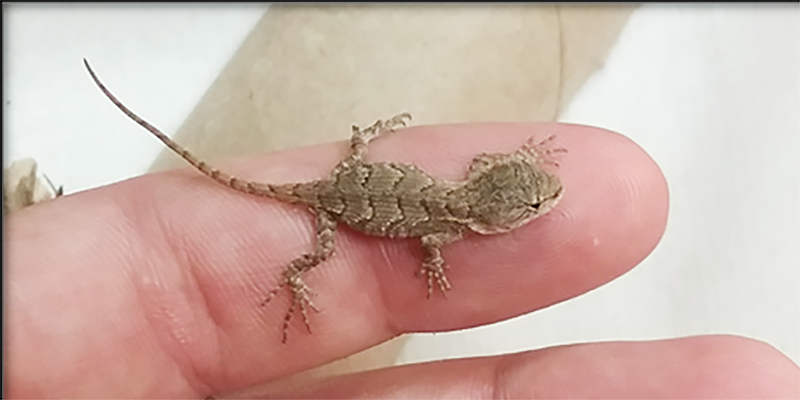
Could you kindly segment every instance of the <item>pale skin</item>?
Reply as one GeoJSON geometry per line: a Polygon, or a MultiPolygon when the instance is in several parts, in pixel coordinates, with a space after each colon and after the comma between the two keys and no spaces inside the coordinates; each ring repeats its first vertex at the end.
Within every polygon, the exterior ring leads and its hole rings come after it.
{"type": "MultiPolygon", "coordinates": [[[[800,369],[785,356],[765,343],[732,336],[702,336],[670,340],[582,344],[482,358],[407,366],[307,383],[303,389],[280,382],[281,378],[368,348],[405,332],[439,332],[488,324],[540,309],[599,287],[634,267],[653,249],[664,231],[667,213],[667,186],[657,166],[638,146],[618,134],[595,128],[554,124],[492,124],[411,127],[376,143],[369,149],[372,159],[412,162],[438,177],[457,179],[475,154],[484,151],[510,152],[531,135],[544,136],[554,133],[569,152],[557,170],[568,192],[552,213],[506,236],[473,236],[443,249],[453,287],[446,298],[421,296],[420,280],[413,278],[423,252],[414,241],[374,238],[344,228],[338,232],[336,254],[307,277],[325,308],[314,317],[315,335],[303,334],[303,325],[291,325],[292,340],[282,345],[279,339],[285,307],[258,307],[263,296],[313,235],[313,218],[297,206],[228,192],[190,168],[145,176],[36,205],[6,218],[6,396],[12,398],[200,398],[270,382],[253,397],[298,398],[798,398],[800,369]]],[[[250,179],[275,183],[302,181],[321,177],[342,158],[349,146],[340,142],[222,163],[225,168],[250,179]]],[[[289,298],[279,295],[273,302],[288,308],[289,298]]]]}

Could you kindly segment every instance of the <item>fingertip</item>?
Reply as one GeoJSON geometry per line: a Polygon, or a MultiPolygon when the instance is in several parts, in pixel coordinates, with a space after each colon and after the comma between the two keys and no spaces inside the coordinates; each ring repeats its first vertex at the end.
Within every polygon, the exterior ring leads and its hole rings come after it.
{"type": "MultiPolygon", "coordinates": [[[[439,303],[422,303],[413,297],[413,287],[398,284],[399,278],[378,269],[376,274],[387,278],[382,290],[392,294],[387,301],[391,316],[400,320],[392,325],[416,331],[462,328],[496,321],[533,311],[578,295],[612,280],[639,264],[657,245],[665,231],[668,208],[668,192],[665,178],[655,161],[639,146],[624,135],[604,129],[580,125],[519,123],[515,124],[479,124],[427,127],[410,132],[411,136],[424,133],[432,140],[432,148],[439,148],[439,137],[451,144],[449,150],[438,160],[430,149],[422,149],[423,160],[432,159],[446,165],[463,166],[483,148],[488,152],[508,152],[522,146],[532,138],[555,137],[553,146],[566,148],[568,152],[559,156],[559,167],[551,169],[564,185],[564,197],[549,213],[512,232],[492,236],[471,235],[444,248],[444,257],[452,268],[447,272],[454,287],[451,301],[442,306],[452,311],[443,318],[439,313],[431,313],[430,319],[410,310],[420,307],[439,308],[439,303]],[[492,132],[498,140],[494,140],[487,132],[492,132]]],[[[406,256],[388,243],[376,258],[390,256],[394,265],[419,263],[418,254],[406,256]]]]}

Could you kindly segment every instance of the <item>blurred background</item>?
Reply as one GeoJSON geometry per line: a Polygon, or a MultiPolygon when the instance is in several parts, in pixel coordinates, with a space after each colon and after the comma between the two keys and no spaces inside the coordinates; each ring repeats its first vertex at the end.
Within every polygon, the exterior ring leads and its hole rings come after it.
{"type": "MultiPolygon", "coordinates": [[[[571,10],[531,10],[529,23],[503,24],[502,9],[489,21],[476,18],[489,11],[446,9],[449,30],[424,32],[450,48],[460,39],[458,58],[475,52],[476,62],[456,61],[468,68],[484,68],[464,76],[509,75],[502,65],[543,78],[517,81],[535,90],[520,94],[506,82],[480,89],[519,103],[530,100],[530,106],[507,114],[472,104],[455,110],[423,111],[420,124],[481,119],[557,120],[603,127],[629,136],[650,154],[662,168],[670,188],[670,214],[666,233],[655,251],[634,270],[599,289],[544,310],[493,325],[460,332],[410,335],[374,365],[510,352],[585,341],[657,339],[699,334],[730,333],[766,341],[800,363],[800,15],[798,5],[647,5],[605,13],[599,5],[568,21],[571,10]],[[520,48],[495,50],[532,55],[534,59],[491,52],[482,38],[497,34],[491,27],[504,25],[503,39],[523,31],[520,48]],[[602,53],[591,40],[593,29],[603,29],[602,53]],[[537,65],[553,66],[557,78],[550,78],[537,65]],[[483,30],[457,29],[461,24],[481,24],[483,30]],[[574,67],[585,54],[587,68],[574,67]],[[602,17],[606,26],[590,25],[602,17]]],[[[351,122],[365,123],[385,116],[380,106],[350,105],[345,112],[326,108],[341,92],[326,89],[331,81],[320,78],[322,110],[322,124],[337,132],[325,137],[301,136],[318,128],[309,126],[286,130],[311,118],[297,96],[311,98],[316,92],[297,83],[319,71],[301,62],[307,53],[287,53],[285,49],[328,48],[327,58],[337,60],[334,38],[354,34],[340,29],[321,36],[321,28],[304,28],[302,21],[356,19],[368,29],[373,13],[410,13],[418,25],[442,11],[405,6],[401,9],[277,10],[265,5],[117,6],[68,6],[4,4],[3,111],[4,168],[13,160],[32,157],[53,183],[69,193],[105,185],[168,166],[175,160],[158,158],[163,146],[112,108],[90,80],[81,62],[85,56],[114,92],[141,115],[209,158],[244,154],[236,145],[257,139],[261,151],[347,138],[351,122]],[[246,120],[272,112],[290,117],[235,126],[226,119],[246,120]],[[263,101],[243,112],[225,92],[263,101]],[[268,71],[290,89],[258,78],[259,71],[268,71]],[[228,128],[248,133],[222,137],[215,131],[228,128]],[[275,135],[289,131],[298,135],[278,142],[275,135]],[[220,109],[219,117],[210,118],[210,109],[220,109]],[[268,97],[260,87],[282,95],[268,97]]],[[[364,44],[418,43],[415,33],[386,30],[384,41],[364,44]]],[[[358,64],[348,65],[353,85],[371,83],[358,64]]],[[[427,101],[421,85],[411,106],[392,109],[414,109],[427,101]]],[[[374,102],[364,91],[346,105],[374,102]]],[[[405,98],[389,95],[386,109],[405,98]]],[[[402,66],[384,73],[409,76],[402,66]]],[[[422,50],[404,45],[402,53],[422,50]]],[[[433,73],[430,65],[414,73],[433,73]]],[[[364,54],[362,63],[379,62],[364,54]]],[[[383,94],[393,92],[391,86],[379,88],[383,94]]]]}

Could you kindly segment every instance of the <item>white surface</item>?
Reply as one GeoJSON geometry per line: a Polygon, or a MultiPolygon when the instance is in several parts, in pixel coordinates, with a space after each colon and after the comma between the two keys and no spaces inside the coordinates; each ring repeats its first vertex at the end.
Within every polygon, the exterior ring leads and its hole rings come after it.
{"type": "MultiPolygon", "coordinates": [[[[619,130],[637,141],[659,163],[669,182],[671,201],[667,232],[655,252],[630,273],[589,294],[527,316],[470,331],[413,337],[403,354],[403,361],[498,353],[583,341],[661,338],[709,333],[733,333],[765,340],[800,362],[800,242],[798,144],[800,133],[800,21],[797,4],[776,6],[738,5],[646,5],[634,13],[602,71],[590,79],[561,120],[619,130]]],[[[98,112],[112,107],[93,86],[80,61],[86,56],[103,79],[134,109],[170,133],[177,128],[265,10],[265,6],[98,6],[68,7],[15,5],[4,7],[5,66],[4,121],[6,160],[34,156],[47,176],[70,192],[110,183],[143,173],[160,150],[160,146],[117,112],[98,112]]]]}
{"type": "Polygon", "coordinates": [[[670,192],[670,214],[665,237],[653,253],[630,273],[595,291],[535,313],[471,331],[415,337],[405,349],[405,360],[427,359],[517,351],[561,344],[603,340],[638,340],[713,333],[731,333],[759,339],[776,346],[796,362],[800,361],[800,208],[798,163],[800,128],[800,24],[797,4],[777,6],[716,5],[712,6],[644,5],[633,14],[603,68],[583,87],[561,120],[603,127],[630,136],[656,160],[667,178],[670,192]]]}

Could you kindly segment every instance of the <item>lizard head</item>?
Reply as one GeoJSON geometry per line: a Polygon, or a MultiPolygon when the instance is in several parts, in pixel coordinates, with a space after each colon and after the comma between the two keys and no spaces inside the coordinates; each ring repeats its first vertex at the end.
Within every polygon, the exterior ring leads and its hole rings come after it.
{"type": "Polygon", "coordinates": [[[555,176],[542,169],[540,165],[544,159],[534,148],[527,145],[517,152],[510,154],[484,154],[476,157],[470,167],[470,173],[464,188],[470,204],[469,217],[466,224],[470,230],[483,234],[492,234],[506,232],[521,226],[552,209],[561,198],[563,190],[560,180],[555,176]]]}

